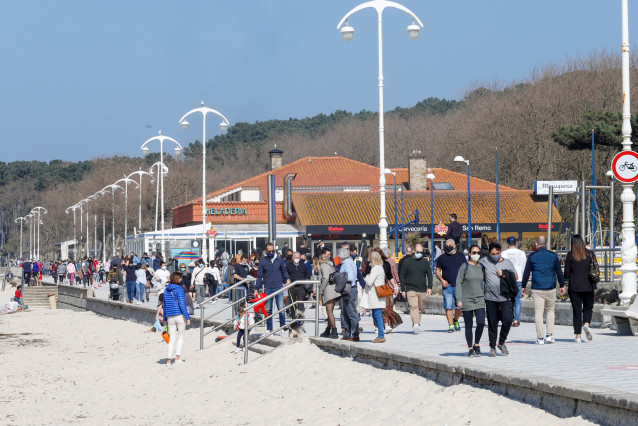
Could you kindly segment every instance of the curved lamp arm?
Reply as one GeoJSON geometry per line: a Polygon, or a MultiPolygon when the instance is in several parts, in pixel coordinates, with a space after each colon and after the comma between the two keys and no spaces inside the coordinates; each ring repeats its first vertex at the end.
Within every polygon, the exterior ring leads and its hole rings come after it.
{"type": "Polygon", "coordinates": [[[424,26],[418,17],[414,13],[404,6],[395,2],[383,0],[373,0],[368,2],[360,4],[347,13],[338,24],[337,29],[340,29],[345,21],[352,15],[357,12],[363,9],[370,8],[374,8],[380,17],[385,8],[390,7],[403,11],[409,15],[423,29],[424,26]]]}

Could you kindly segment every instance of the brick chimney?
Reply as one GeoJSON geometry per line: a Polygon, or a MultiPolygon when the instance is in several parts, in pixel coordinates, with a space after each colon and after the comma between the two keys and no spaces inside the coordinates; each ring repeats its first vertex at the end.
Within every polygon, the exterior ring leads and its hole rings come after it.
{"type": "Polygon", "coordinates": [[[427,181],[426,177],[427,173],[427,168],[425,156],[421,151],[413,150],[408,158],[409,162],[409,190],[414,191],[423,191],[427,190],[427,181]]]}
{"type": "Polygon", "coordinates": [[[277,149],[276,144],[274,148],[274,149],[268,152],[270,156],[270,165],[271,163],[270,169],[271,171],[278,168],[282,166],[282,159],[283,151],[279,149],[277,149]]]}

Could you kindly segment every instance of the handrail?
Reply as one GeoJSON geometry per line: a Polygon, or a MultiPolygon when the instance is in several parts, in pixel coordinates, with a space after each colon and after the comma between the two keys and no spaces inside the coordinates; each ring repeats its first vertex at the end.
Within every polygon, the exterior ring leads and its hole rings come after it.
{"type": "Polygon", "coordinates": [[[245,293],[244,298],[241,298],[230,305],[212,314],[207,317],[204,316],[204,305],[219,298],[223,295],[241,286],[246,283],[256,281],[254,277],[250,276],[234,284],[228,288],[204,300],[198,307],[200,311],[200,350],[202,350],[204,346],[204,336],[219,328],[217,327],[204,334],[204,321],[220,313],[233,306],[246,297],[247,293],[245,293]]]}
{"type": "Polygon", "coordinates": [[[248,337],[249,331],[265,321],[284,311],[292,306],[302,303],[309,303],[315,305],[315,337],[319,336],[319,286],[320,282],[316,280],[300,280],[289,284],[261,299],[245,307],[244,320],[245,329],[244,332],[244,365],[248,362],[248,348],[261,341],[286,327],[286,324],[268,332],[261,336],[255,341],[248,343],[248,337]],[[316,296],[314,300],[292,302],[288,305],[283,307],[272,313],[253,325],[249,325],[248,316],[249,311],[258,305],[262,304],[267,301],[295,286],[305,284],[313,284],[316,296]]]}

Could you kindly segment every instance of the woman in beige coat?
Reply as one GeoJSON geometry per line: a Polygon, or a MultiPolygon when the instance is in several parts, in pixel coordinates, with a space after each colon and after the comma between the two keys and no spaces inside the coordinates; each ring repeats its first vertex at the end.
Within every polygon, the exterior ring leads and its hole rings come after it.
{"type": "Polygon", "coordinates": [[[378,331],[378,337],[373,340],[373,343],[382,343],[386,341],[384,334],[384,326],[382,314],[382,310],[386,307],[386,298],[378,299],[375,287],[381,286],[385,284],[385,273],[383,267],[383,261],[379,253],[373,251],[370,255],[369,261],[372,266],[370,273],[365,277],[366,285],[360,304],[361,307],[372,310],[372,316],[378,331]]]}
{"type": "Polygon", "coordinates": [[[322,299],[322,303],[325,307],[328,318],[328,326],[324,332],[319,336],[323,337],[337,339],[338,335],[334,313],[334,309],[336,302],[341,295],[335,291],[335,284],[329,282],[329,276],[336,271],[336,270],[332,263],[330,250],[326,249],[325,248],[321,256],[315,259],[314,266],[315,271],[319,271],[320,281],[319,293],[320,293],[322,299]]]}

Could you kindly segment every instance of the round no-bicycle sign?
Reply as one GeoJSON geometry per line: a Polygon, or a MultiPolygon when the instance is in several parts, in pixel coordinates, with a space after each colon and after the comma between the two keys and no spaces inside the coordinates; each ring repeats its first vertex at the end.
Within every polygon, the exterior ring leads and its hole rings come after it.
{"type": "Polygon", "coordinates": [[[627,183],[635,182],[638,178],[638,153],[631,151],[622,151],[614,157],[612,164],[612,170],[614,175],[620,182],[627,183]]]}

